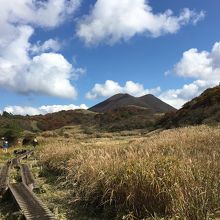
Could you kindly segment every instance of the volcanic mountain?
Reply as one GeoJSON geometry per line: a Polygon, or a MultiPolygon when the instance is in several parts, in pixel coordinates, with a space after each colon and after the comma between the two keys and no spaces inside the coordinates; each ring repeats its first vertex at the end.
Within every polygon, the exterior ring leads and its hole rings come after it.
{"type": "Polygon", "coordinates": [[[128,94],[124,94],[120,93],[115,95],[100,103],[94,106],[89,109],[90,111],[102,113],[111,110],[123,107],[133,106],[146,108],[150,110],[155,113],[164,113],[177,110],[175,108],[162,101],[156,97],[150,94],[140,97],[135,97],[128,94]]]}
{"type": "Polygon", "coordinates": [[[159,127],[169,128],[172,127],[177,127],[190,125],[207,124],[215,124],[220,123],[220,86],[215,86],[217,87],[207,89],[199,96],[186,103],[183,107],[174,113],[169,113],[165,114],[163,118],[158,123],[159,127]]]}

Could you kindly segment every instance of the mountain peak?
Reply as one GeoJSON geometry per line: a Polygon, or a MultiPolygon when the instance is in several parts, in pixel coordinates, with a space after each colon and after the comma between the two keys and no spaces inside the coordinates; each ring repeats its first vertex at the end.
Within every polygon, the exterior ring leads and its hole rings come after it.
{"type": "Polygon", "coordinates": [[[148,97],[155,97],[155,98],[157,97],[152,94],[146,94],[144,95],[139,97],[139,98],[148,97]]]}
{"type": "Polygon", "coordinates": [[[134,97],[132,96],[127,93],[119,93],[117,94],[116,94],[112,96],[109,98],[107,99],[110,100],[114,100],[123,98],[134,97]]]}
{"type": "Polygon", "coordinates": [[[141,97],[135,97],[129,94],[125,93],[118,93],[120,94],[113,95],[113,96],[98,104],[90,108],[89,110],[96,112],[104,112],[118,108],[123,107],[131,106],[135,106],[139,107],[146,108],[156,113],[163,113],[171,111],[175,111],[176,109],[169,105],[165,103],[153,95],[152,94],[148,94],[141,97]]]}

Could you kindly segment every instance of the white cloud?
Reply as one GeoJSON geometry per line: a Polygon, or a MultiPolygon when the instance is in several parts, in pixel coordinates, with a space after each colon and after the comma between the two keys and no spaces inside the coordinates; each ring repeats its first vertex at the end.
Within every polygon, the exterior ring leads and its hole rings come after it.
{"type": "Polygon", "coordinates": [[[84,104],[82,104],[79,106],[72,104],[68,105],[47,105],[39,107],[40,108],[36,108],[29,106],[8,106],[4,108],[4,111],[8,111],[6,112],[11,113],[14,115],[35,115],[51,113],[58,112],[63,110],[67,110],[84,109],[88,109],[88,107],[84,104]]]}
{"type": "Polygon", "coordinates": [[[12,25],[12,27],[14,23],[25,24],[32,24],[45,27],[53,27],[58,25],[62,22],[78,8],[80,4],[81,0],[49,0],[45,1],[37,0],[29,1],[31,0],[11,0],[9,1],[5,0],[1,0],[1,6],[0,10],[1,18],[1,22],[4,23],[4,27],[12,25]]]}
{"type": "Polygon", "coordinates": [[[220,42],[216,42],[213,46],[212,51],[203,51],[199,52],[197,48],[193,48],[183,53],[183,55],[179,62],[174,66],[173,72],[177,75],[183,77],[192,78],[197,79],[189,84],[184,85],[181,89],[173,89],[163,92],[160,96],[161,99],[170,104],[178,108],[179,108],[186,102],[197,96],[207,88],[215,86],[219,84],[220,80],[220,42]]]}
{"type": "Polygon", "coordinates": [[[183,56],[179,62],[175,65],[174,69],[174,73],[180,76],[188,77],[207,80],[215,80],[219,81],[220,79],[220,42],[216,42],[213,47],[211,51],[212,52],[204,51],[199,52],[198,49],[194,48],[187,51],[183,53],[183,56]]]}
{"type": "Polygon", "coordinates": [[[0,47],[8,44],[18,37],[19,33],[18,28],[24,25],[33,25],[43,27],[47,27],[51,28],[56,26],[63,22],[63,21],[79,7],[81,0],[52,0],[42,1],[36,0],[32,1],[28,0],[11,0],[9,1],[5,0],[1,0],[0,15],[0,47]]]}
{"type": "Polygon", "coordinates": [[[189,84],[185,84],[182,88],[178,89],[172,89],[162,92],[159,96],[160,99],[174,107],[178,109],[182,107],[186,102],[201,94],[204,90],[211,87],[216,86],[216,82],[212,81],[197,80],[189,84]]]}
{"type": "Polygon", "coordinates": [[[158,94],[156,93],[160,92],[160,87],[155,88],[151,89],[145,89],[143,85],[132,81],[127,81],[124,86],[120,86],[119,83],[111,80],[105,80],[107,81],[103,84],[95,84],[91,91],[90,91],[86,94],[86,98],[91,99],[97,99],[101,97],[108,97],[114,95],[118,93],[128,93],[135,96],[140,96],[151,93],[154,94],[158,94]]]}
{"type": "Polygon", "coordinates": [[[195,24],[205,17],[205,13],[202,11],[198,13],[187,8],[182,10],[179,16],[174,16],[172,11],[169,9],[163,13],[159,13],[155,14],[152,8],[147,1],[143,0],[110,0],[97,0],[92,10],[89,15],[85,16],[79,23],[79,27],[77,33],[77,35],[81,38],[88,44],[94,44],[99,43],[102,41],[114,43],[120,40],[127,40],[138,34],[146,34],[153,37],[158,37],[165,34],[171,34],[175,33],[184,25],[190,23],[195,24]]]}
{"type": "Polygon", "coordinates": [[[75,68],[60,54],[56,53],[60,48],[60,43],[52,38],[44,42],[31,45],[30,39],[34,32],[34,26],[44,27],[48,27],[52,28],[57,26],[76,10],[80,3],[80,0],[56,0],[40,1],[36,0],[32,1],[26,0],[10,0],[12,1],[1,0],[0,15],[0,27],[1,25],[0,34],[0,86],[18,92],[26,94],[31,93],[37,93],[68,98],[75,98],[77,94],[75,88],[71,83],[71,79],[76,78],[76,75],[81,73],[82,69],[75,68]],[[52,53],[44,53],[48,51],[52,53]]]}
{"type": "Polygon", "coordinates": [[[209,53],[206,51],[198,52],[198,50],[194,48],[183,53],[183,57],[182,58],[175,66],[174,71],[177,75],[186,77],[199,78],[206,78],[212,71],[212,61],[210,57],[209,58],[209,53]]]}
{"type": "Polygon", "coordinates": [[[48,39],[48,40],[42,43],[41,42],[37,42],[37,44],[33,45],[30,49],[33,54],[37,54],[50,51],[52,52],[56,52],[60,50],[61,48],[61,43],[57,40],[52,39],[48,39]]]}
{"type": "Polygon", "coordinates": [[[0,54],[0,86],[9,89],[22,93],[26,94],[31,93],[37,93],[67,98],[74,98],[78,95],[74,87],[70,81],[82,69],[75,69],[61,54],[53,53],[42,53],[36,56],[32,57],[29,56],[28,50],[30,46],[27,39],[30,37],[34,30],[28,26],[24,26],[20,28],[21,33],[18,39],[14,41],[5,48],[0,54]]]}
{"type": "Polygon", "coordinates": [[[7,106],[9,107],[5,107],[4,110],[5,111],[9,113],[11,113],[15,115],[36,115],[40,114],[40,113],[39,109],[27,106],[28,107],[14,106],[7,106]]]}
{"type": "Polygon", "coordinates": [[[64,57],[60,54],[52,53],[44,53],[34,57],[31,62],[27,71],[24,73],[19,74],[19,79],[15,78],[16,80],[16,84],[14,89],[18,89],[16,90],[23,93],[27,93],[30,91],[38,93],[47,94],[53,96],[63,97],[68,98],[74,98],[77,96],[77,92],[70,82],[71,76],[75,72],[71,64],[67,62],[64,57]],[[16,87],[19,81],[20,87],[16,87]]]}

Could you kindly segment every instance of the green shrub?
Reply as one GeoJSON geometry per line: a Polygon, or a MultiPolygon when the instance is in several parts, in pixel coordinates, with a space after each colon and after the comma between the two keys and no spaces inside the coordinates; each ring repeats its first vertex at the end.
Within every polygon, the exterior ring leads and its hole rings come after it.
{"type": "Polygon", "coordinates": [[[22,129],[21,128],[15,121],[11,120],[10,121],[6,121],[1,125],[0,130],[0,136],[5,138],[7,141],[8,139],[9,145],[15,145],[20,137],[21,137],[22,133],[22,129]]]}

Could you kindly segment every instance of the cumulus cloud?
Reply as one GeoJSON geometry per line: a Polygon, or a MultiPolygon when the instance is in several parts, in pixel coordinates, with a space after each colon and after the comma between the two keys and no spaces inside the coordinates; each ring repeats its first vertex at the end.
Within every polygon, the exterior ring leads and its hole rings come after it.
{"type": "Polygon", "coordinates": [[[70,98],[74,98],[77,96],[77,92],[70,82],[71,76],[75,72],[71,64],[67,62],[67,61],[61,54],[51,53],[43,53],[42,55],[36,56],[32,59],[28,69],[26,72],[19,74],[19,80],[15,76],[16,82],[15,89],[20,92],[24,93],[28,93],[30,91],[39,93],[46,94],[53,96],[70,98]],[[18,81],[21,87],[17,87],[17,83],[18,81]]]}
{"type": "Polygon", "coordinates": [[[203,51],[199,52],[198,49],[194,48],[187,51],[183,53],[183,56],[179,62],[175,65],[174,69],[174,73],[180,76],[195,78],[198,78],[206,80],[215,80],[219,81],[220,79],[220,42],[216,42],[210,52],[206,51],[203,51]]]}
{"type": "Polygon", "coordinates": [[[49,0],[45,1],[37,0],[32,1],[28,0],[11,0],[9,1],[5,0],[1,0],[1,6],[0,10],[1,18],[1,23],[3,23],[5,28],[10,28],[9,26],[16,23],[23,24],[33,24],[38,26],[49,27],[53,27],[58,25],[62,22],[78,8],[80,4],[81,0],[49,0]]]}
{"type": "Polygon", "coordinates": [[[31,44],[30,39],[34,32],[34,26],[54,28],[58,25],[71,14],[79,6],[80,2],[79,0],[63,0],[33,1],[26,0],[14,1],[7,1],[3,0],[0,10],[0,27],[1,25],[0,34],[0,86],[18,92],[26,94],[31,93],[38,93],[68,98],[75,98],[77,94],[75,89],[70,80],[77,77],[75,76],[83,70],[75,68],[60,54],[56,52],[60,49],[60,45],[58,41],[53,39],[49,39],[43,43],[31,44]]]}
{"type": "Polygon", "coordinates": [[[56,52],[60,50],[61,48],[61,43],[57,40],[53,39],[49,39],[44,42],[42,44],[41,42],[37,42],[37,44],[34,44],[30,49],[30,50],[33,54],[37,54],[50,51],[51,52],[56,52]]]}
{"type": "Polygon", "coordinates": [[[213,46],[210,52],[208,51],[203,51],[199,52],[199,50],[195,48],[189,50],[184,52],[182,57],[178,63],[174,67],[172,72],[177,75],[183,77],[196,79],[192,83],[184,85],[181,89],[173,89],[163,92],[160,96],[161,99],[174,106],[180,108],[184,103],[197,96],[207,88],[215,86],[219,84],[220,80],[220,42],[216,42],[213,46]]]}
{"type": "Polygon", "coordinates": [[[86,98],[91,99],[97,99],[103,97],[108,97],[114,95],[118,93],[128,93],[135,96],[140,96],[151,93],[152,94],[158,94],[156,93],[160,92],[160,87],[155,88],[151,89],[145,89],[143,85],[132,81],[127,81],[124,86],[120,86],[119,83],[111,80],[105,80],[107,81],[103,84],[95,84],[95,86],[86,94],[86,98]]]}
{"type": "Polygon", "coordinates": [[[183,85],[183,87],[178,89],[172,89],[162,92],[159,96],[160,99],[174,107],[178,109],[182,107],[186,102],[201,94],[205,89],[216,86],[216,82],[212,81],[197,80],[195,81],[191,82],[193,83],[183,85]]]}
{"type": "Polygon", "coordinates": [[[1,25],[0,33],[0,47],[8,44],[14,40],[19,36],[19,26],[26,25],[31,25],[43,27],[47,27],[52,28],[58,25],[62,22],[80,6],[80,0],[50,0],[44,1],[36,0],[32,1],[28,0],[18,0],[20,1],[12,0],[9,1],[5,0],[1,0],[0,15],[1,13],[0,20],[0,27],[1,25]]]}
{"type": "Polygon", "coordinates": [[[197,12],[191,10],[187,8],[182,9],[182,10],[178,16],[175,16],[172,11],[173,10],[168,9],[163,13],[154,13],[152,8],[146,0],[110,0],[97,0],[94,6],[89,15],[85,16],[79,23],[77,34],[82,39],[88,44],[95,44],[104,41],[114,43],[120,40],[127,40],[138,34],[145,34],[154,37],[158,37],[165,34],[171,34],[175,33],[183,26],[190,23],[196,24],[205,17],[205,13],[203,11],[197,12]]]}
{"type": "Polygon", "coordinates": [[[72,104],[68,105],[47,105],[36,108],[29,106],[8,106],[4,108],[4,112],[5,111],[9,113],[11,113],[14,115],[38,115],[40,114],[45,115],[43,114],[58,112],[63,110],[67,110],[84,109],[88,109],[88,107],[84,104],[82,104],[79,106],[72,104]]]}
{"type": "Polygon", "coordinates": [[[26,94],[31,93],[38,93],[55,96],[67,98],[74,98],[78,95],[74,87],[71,83],[71,79],[81,71],[81,69],[74,68],[61,54],[55,53],[41,53],[31,58],[28,52],[31,44],[27,41],[33,32],[32,28],[28,26],[23,26],[19,28],[21,32],[19,38],[12,42],[0,52],[0,86],[9,89],[26,94]]]}

